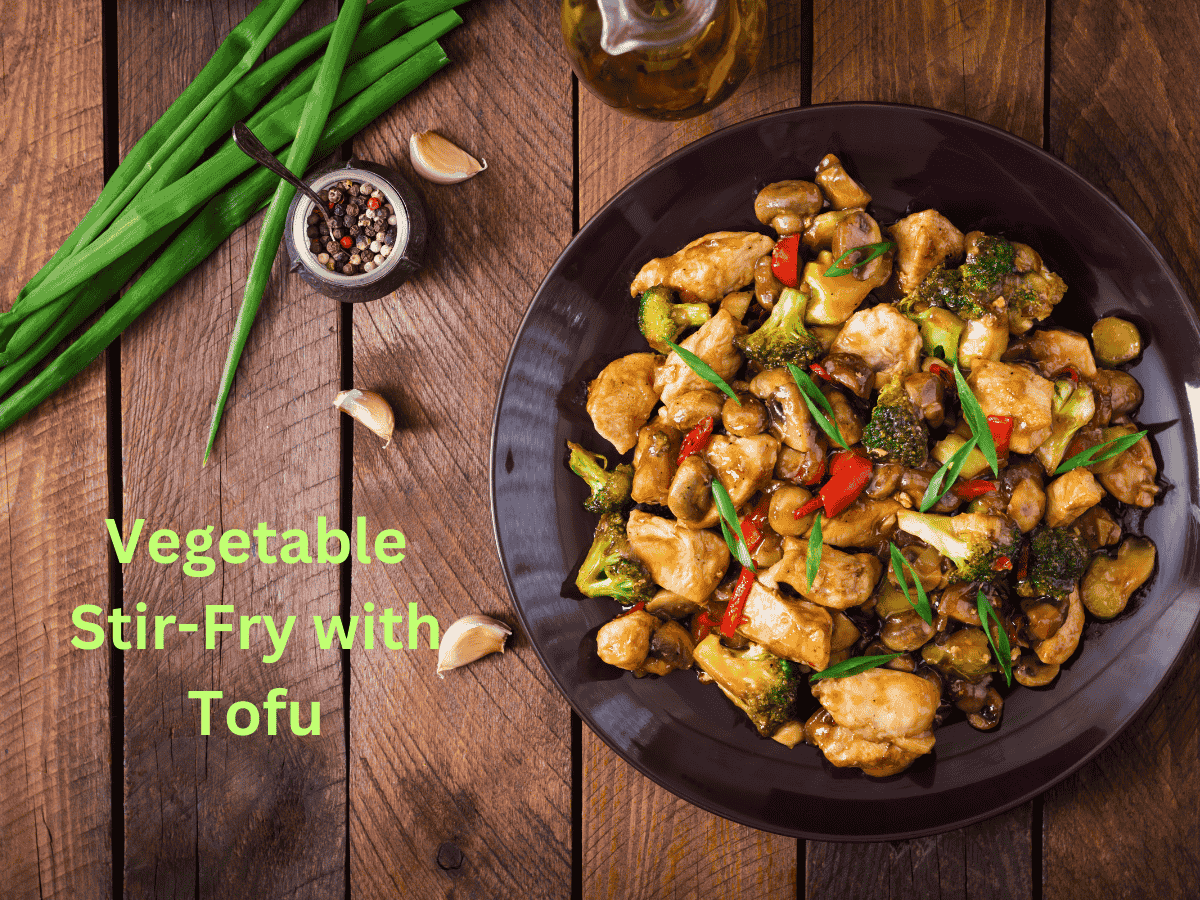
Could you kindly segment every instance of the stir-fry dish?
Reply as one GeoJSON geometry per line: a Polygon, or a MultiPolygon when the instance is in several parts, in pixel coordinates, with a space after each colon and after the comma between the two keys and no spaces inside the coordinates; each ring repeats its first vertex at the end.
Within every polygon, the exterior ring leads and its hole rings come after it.
{"type": "Polygon", "coordinates": [[[813,178],[767,184],[753,204],[759,222],[776,233],[719,232],[698,237],[671,256],[648,261],[631,283],[638,322],[649,349],[611,361],[588,386],[587,409],[597,433],[630,463],[571,442],[568,463],[590,489],[584,506],[600,518],[575,583],[585,597],[612,597],[622,608],[596,635],[599,659],[642,677],[693,668],[743,711],[760,734],[786,745],[813,743],[832,764],[879,776],[898,774],[935,747],[934,727],[963,714],[977,730],[997,728],[1011,683],[1045,689],[1078,649],[1086,620],[1117,617],[1155,568],[1155,545],[1122,526],[1124,507],[1151,507],[1158,493],[1156,462],[1146,433],[1133,420],[1143,389],[1121,366],[1140,355],[1142,339],[1135,324],[1116,317],[1099,319],[1088,336],[1047,322],[1068,287],[1033,248],[997,234],[964,233],[935,209],[919,211],[884,227],[869,213],[870,196],[834,155],[826,155],[813,178]]]}

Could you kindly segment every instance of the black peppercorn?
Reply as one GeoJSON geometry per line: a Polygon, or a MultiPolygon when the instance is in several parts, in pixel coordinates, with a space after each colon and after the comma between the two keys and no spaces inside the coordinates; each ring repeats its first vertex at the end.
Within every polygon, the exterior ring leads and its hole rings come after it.
{"type": "Polygon", "coordinates": [[[336,265],[340,266],[346,264],[349,259],[349,255],[343,250],[339,248],[337,253],[335,253],[333,258],[336,265]]]}
{"type": "Polygon", "coordinates": [[[372,223],[368,222],[367,224],[363,226],[362,231],[365,234],[369,236],[373,236],[377,234],[378,228],[372,223]]]}
{"type": "Polygon", "coordinates": [[[341,204],[335,204],[335,205],[332,211],[334,217],[339,219],[343,217],[345,213],[345,207],[341,204]]]}
{"type": "Polygon", "coordinates": [[[338,245],[334,241],[330,240],[324,244],[325,251],[331,254],[335,254],[338,249],[338,245]]]}
{"type": "Polygon", "coordinates": [[[396,231],[393,229],[389,229],[385,234],[384,238],[384,242],[390,245],[394,245],[396,240],[396,231]]]}
{"type": "Polygon", "coordinates": [[[334,227],[336,228],[332,229],[330,235],[333,240],[337,241],[341,239],[344,235],[344,230],[334,227]]]}
{"type": "Polygon", "coordinates": [[[359,206],[354,203],[347,203],[345,206],[345,210],[346,214],[356,216],[359,214],[360,210],[359,206]]]}
{"type": "Polygon", "coordinates": [[[349,227],[357,224],[357,217],[349,215],[342,216],[342,221],[346,227],[349,227]]]}
{"type": "Polygon", "coordinates": [[[348,275],[355,275],[355,267],[347,262],[342,268],[343,274],[348,275]]]}
{"type": "Polygon", "coordinates": [[[352,236],[356,236],[360,233],[360,229],[358,225],[354,224],[347,225],[347,233],[352,236]]]}

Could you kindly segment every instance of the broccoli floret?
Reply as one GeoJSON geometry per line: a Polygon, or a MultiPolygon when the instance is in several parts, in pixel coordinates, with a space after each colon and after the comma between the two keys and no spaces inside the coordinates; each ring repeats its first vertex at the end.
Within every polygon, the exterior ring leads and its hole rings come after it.
{"type": "Polygon", "coordinates": [[[1025,597],[1050,596],[1058,600],[1064,599],[1076,588],[1088,565],[1089,553],[1082,540],[1069,528],[1041,526],[1033,532],[1030,543],[1030,560],[1027,578],[1018,584],[1018,593],[1025,597]]]}
{"type": "Polygon", "coordinates": [[[958,269],[947,269],[940,262],[929,272],[913,291],[899,302],[898,307],[906,316],[916,311],[930,306],[944,308],[949,307],[962,292],[962,278],[958,269]]]}
{"type": "Polygon", "coordinates": [[[807,365],[817,359],[823,352],[819,339],[804,327],[803,320],[808,301],[808,295],[794,288],[784,288],[769,316],[758,329],[748,335],[736,337],[733,342],[747,357],[768,369],[779,368],[790,362],[800,367],[807,365]]]}
{"type": "Polygon", "coordinates": [[[618,513],[611,512],[602,514],[595,531],[593,542],[576,578],[576,586],[587,597],[611,596],[625,606],[648,601],[655,595],[656,587],[645,567],[632,553],[627,537],[625,519],[618,513]]]}
{"type": "Polygon", "coordinates": [[[1093,391],[1089,386],[1070,379],[1055,380],[1052,405],[1053,417],[1053,432],[1035,451],[1035,455],[1048,474],[1052,475],[1061,463],[1072,438],[1076,432],[1093,418],[1096,409],[1093,391]]]}
{"type": "Polygon", "coordinates": [[[639,301],[638,322],[639,328],[651,347],[658,352],[665,354],[671,350],[666,341],[675,341],[685,328],[699,326],[711,319],[711,310],[706,302],[686,303],[675,302],[671,291],[664,286],[660,285],[651,288],[642,293],[639,301]]]}
{"type": "Polygon", "coordinates": [[[931,270],[913,292],[899,303],[900,311],[911,316],[930,306],[945,308],[965,319],[978,319],[990,312],[996,300],[1009,289],[1016,273],[1014,268],[1015,248],[1006,239],[996,236],[984,236],[978,241],[975,252],[957,269],[946,269],[940,265],[931,270]]]}
{"type": "Polygon", "coordinates": [[[733,651],[722,645],[715,634],[709,634],[694,648],[693,657],[696,664],[715,681],[725,695],[747,715],[761,735],[771,738],[782,726],[796,719],[796,703],[801,680],[794,664],[787,660],[776,657],[756,643],[743,651],[733,651]]]}
{"type": "Polygon", "coordinates": [[[918,512],[901,508],[897,513],[897,524],[900,529],[923,540],[956,566],[955,580],[968,581],[991,581],[997,579],[1011,568],[1019,540],[1019,531],[1014,523],[1006,517],[981,513],[963,513],[952,516],[918,512]]]}
{"type": "Polygon", "coordinates": [[[595,513],[618,512],[630,503],[633,475],[633,467],[629,464],[619,464],[610,472],[605,467],[606,461],[604,457],[586,450],[581,446],[572,442],[567,442],[571,452],[569,459],[569,467],[586,482],[592,493],[583,503],[586,509],[595,513]]]}
{"type": "Polygon", "coordinates": [[[876,456],[914,468],[923,465],[928,457],[928,430],[919,411],[909,397],[899,377],[895,377],[880,390],[868,423],[863,432],[862,443],[876,456]]]}

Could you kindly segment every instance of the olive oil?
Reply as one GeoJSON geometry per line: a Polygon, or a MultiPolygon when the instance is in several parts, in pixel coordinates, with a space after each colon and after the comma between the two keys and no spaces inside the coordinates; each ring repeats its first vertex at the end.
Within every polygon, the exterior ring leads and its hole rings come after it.
{"type": "MultiPolygon", "coordinates": [[[[563,33],[572,66],[582,82],[605,103],[624,112],[650,119],[678,120],[704,113],[726,99],[750,72],[764,38],[767,9],[766,0],[717,0],[710,18],[695,35],[679,43],[612,54],[602,47],[605,23],[600,8],[601,3],[626,7],[646,21],[663,20],[686,13],[687,0],[563,0],[561,11],[563,33]]],[[[610,34],[608,46],[614,45],[610,34]]]]}

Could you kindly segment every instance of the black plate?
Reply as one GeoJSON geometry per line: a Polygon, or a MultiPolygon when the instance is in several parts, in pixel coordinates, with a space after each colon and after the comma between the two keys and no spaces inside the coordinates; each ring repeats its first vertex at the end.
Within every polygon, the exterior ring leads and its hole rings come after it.
{"type": "Polygon", "coordinates": [[[494,526],[504,571],[522,624],[543,663],[574,709],[624,759],[664,787],[699,806],[751,826],[800,837],[860,840],[896,839],[956,828],[1021,804],[1081,766],[1129,723],[1158,688],[1190,639],[1200,613],[1200,539],[1196,427],[1200,408],[1200,328],[1188,299],[1155,248],[1118,207],[1060,161],[1008,133],[949,113],[894,105],[846,104],[785,111],[727,128],[678,151],[627,186],[584,227],[555,263],[533,300],[512,348],[495,411],[491,471],[494,526]],[[1165,491],[1159,505],[1134,523],[1158,544],[1157,577],[1131,610],[1111,624],[1088,624],[1081,648],[1051,690],[1013,689],[997,731],[982,734],[963,722],[937,729],[935,751],[901,775],[879,780],[830,766],[814,747],[788,749],[760,737],[714,686],[700,685],[691,673],[639,679],[602,664],[595,656],[595,630],[618,611],[613,601],[580,600],[572,579],[591,541],[595,518],[582,510],[583,485],[565,466],[567,439],[611,451],[592,429],[584,408],[586,385],[615,356],[646,348],[636,328],[628,286],[641,264],[711,230],[762,230],[751,211],[757,189],[775,180],[809,176],[823,153],[836,151],[873,196],[873,212],[885,223],[922,208],[937,207],[961,228],[996,230],[1034,246],[1070,286],[1055,319],[1086,331],[1097,316],[1123,312],[1141,325],[1150,345],[1133,371],[1147,392],[1138,420],[1152,429],[1165,491]]]}

